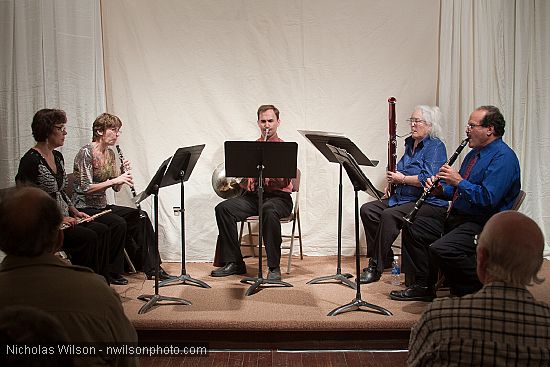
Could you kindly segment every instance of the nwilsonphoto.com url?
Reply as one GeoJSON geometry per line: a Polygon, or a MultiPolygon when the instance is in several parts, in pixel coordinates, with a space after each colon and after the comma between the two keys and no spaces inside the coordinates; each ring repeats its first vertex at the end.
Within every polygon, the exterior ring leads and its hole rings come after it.
{"type": "Polygon", "coordinates": [[[95,355],[116,356],[143,356],[176,355],[207,356],[209,351],[209,347],[202,345],[185,346],[174,344],[150,344],[146,345],[126,344],[90,344],[80,343],[76,344],[66,343],[61,344],[4,344],[0,349],[4,356],[91,356],[95,355]]]}

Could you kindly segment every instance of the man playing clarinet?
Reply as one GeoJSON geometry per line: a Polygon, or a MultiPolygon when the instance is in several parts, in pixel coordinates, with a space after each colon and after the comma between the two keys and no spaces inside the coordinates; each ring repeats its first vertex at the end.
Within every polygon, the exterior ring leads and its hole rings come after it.
{"type": "Polygon", "coordinates": [[[404,226],[402,252],[404,261],[412,265],[414,271],[412,284],[404,290],[391,291],[390,299],[406,301],[412,300],[431,301],[435,296],[435,286],[437,269],[442,271],[453,295],[461,296],[478,291],[482,286],[476,273],[476,238],[489,218],[494,214],[511,208],[520,190],[520,169],[517,157],[513,151],[502,139],[505,129],[505,120],[498,108],[493,106],[482,106],[472,112],[466,127],[466,132],[471,150],[466,156],[459,171],[444,164],[436,176],[426,180],[429,188],[437,177],[446,183],[433,190],[434,194],[451,201],[451,207],[446,220],[442,223],[429,217],[418,217],[411,226],[404,226]]]}

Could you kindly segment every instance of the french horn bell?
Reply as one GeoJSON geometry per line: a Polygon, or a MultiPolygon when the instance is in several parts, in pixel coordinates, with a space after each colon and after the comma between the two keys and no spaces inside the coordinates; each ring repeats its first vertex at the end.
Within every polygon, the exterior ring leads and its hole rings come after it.
{"type": "Polygon", "coordinates": [[[241,195],[244,189],[240,187],[240,183],[242,180],[242,178],[230,177],[226,177],[225,166],[223,162],[215,168],[212,174],[212,186],[217,195],[224,199],[226,199],[241,195]]]}

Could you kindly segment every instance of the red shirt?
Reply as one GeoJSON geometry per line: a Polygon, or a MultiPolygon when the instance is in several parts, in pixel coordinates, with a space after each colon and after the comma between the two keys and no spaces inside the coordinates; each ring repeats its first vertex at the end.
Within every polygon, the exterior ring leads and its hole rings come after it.
{"type": "MultiPolygon", "coordinates": [[[[263,188],[265,193],[266,192],[283,191],[288,193],[292,192],[292,183],[290,178],[264,178],[263,188]]],[[[241,186],[248,191],[254,191],[255,189],[257,178],[248,178],[240,182],[241,186]]],[[[266,141],[271,142],[283,142],[283,140],[279,138],[277,134],[274,134],[266,141]]],[[[264,137],[260,137],[255,141],[264,141],[264,137]]]]}

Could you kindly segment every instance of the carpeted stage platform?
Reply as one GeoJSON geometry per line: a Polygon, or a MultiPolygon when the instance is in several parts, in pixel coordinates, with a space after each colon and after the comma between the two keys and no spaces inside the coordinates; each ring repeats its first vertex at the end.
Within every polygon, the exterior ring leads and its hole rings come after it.
{"type": "MultiPolygon", "coordinates": [[[[336,274],[336,257],[304,257],[304,260],[294,259],[291,275],[283,273],[283,280],[293,284],[292,288],[264,287],[258,292],[250,296],[245,295],[248,285],[239,282],[244,277],[235,275],[223,278],[213,278],[208,275],[213,268],[211,263],[189,263],[186,268],[188,274],[209,284],[213,288],[207,289],[187,284],[175,284],[160,288],[159,295],[183,298],[190,301],[192,305],[164,304],[156,306],[147,313],[139,315],[138,311],[144,303],[136,298],[141,294],[154,294],[153,281],[147,281],[142,273],[128,275],[129,285],[115,287],[122,299],[125,312],[136,327],[141,341],[192,343],[207,343],[211,349],[295,349],[299,350],[324,349],[406,349],[411,328],[428,304],[423,302],[403,302],[393,301],[388,298],[389,291],[397,287],[390,285],[390,273],[386,271],[379,282],[361,286],[362,300],[387,308],[393,316],[384,316],[372,310],[346,312],[335,316],[326,316],[330,311],[353,300],[357,291],[338,283],[307,285],[308,281],[316,277],[336,274]]],[[[550,263],[545,259],[541,275],[549,280],[531,289],[537,299],[550,303],[550,263]]],[[[353,257],[343,257],[341,272],[355,274],[355,262],[353,257]]],[[[257,276],[257,258],[247,258],[247,276],[257,276]]],[[[177,263],[164,263],[164,268],[172,274],[180,274],[181,265],[177,263]]],[[[445,295],[444,289],[438,295],[445,295]]]]}

